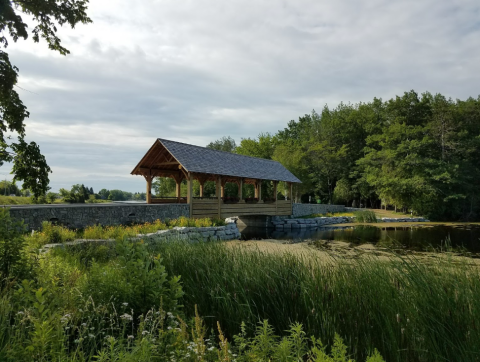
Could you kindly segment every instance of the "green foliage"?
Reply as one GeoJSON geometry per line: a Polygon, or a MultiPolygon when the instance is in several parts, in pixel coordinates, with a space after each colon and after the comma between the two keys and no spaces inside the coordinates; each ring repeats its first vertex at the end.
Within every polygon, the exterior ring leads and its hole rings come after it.
{"type": "Polygon", "coordinates": [[[234,139],[229,136],[225,137],[225,136],[220,139],[211,142],[205,147],[210,149],[233,153],[236,149],[236,143],[234,139]]]}
{"type": "Polygon", "coordinates": [[[273,155],[275,147],[275,138],[271,134],[267,133],[260,133],[257,139],[249,139],[251,138],[242,139],[239,146],[236,148],[235,152],[239,154],[267,159],[271,159],[273,155]]]}
{"type": "MultiPolygon", "coordinates": [[[[0,49],[0,167],[5,161],[13,163],[13,169],[14,179],[23,181],[23,187],[32,190],[35,199],[47,193],[49,180],[48,175],[51,171],[37,144],[25,142],[25,118],[29,118],[29,113],[14,89],[18,79],[18,68],[12,65],[6,52],[0,49]],[[6,130],[16,133],[18,141],[9,143],[10,136],[6,136],[6,130]]],[[[40,37],[45,39],[50,49],[55,50],[66,56],[69,52],[62,44],[57,34],[57,26],[67,24],[73,27],[78,23],[87,23],[92,21],[85,15],[87,0],[59,1],[51,1],[43,0],[31,2],[0,0],[0,43],[5,49],[8,45],[6,32],[15,42],[20,38],[28,38],[27,25],[22,19],[22,14],[30,17],[35,25],[32,31],[34,41],[39,42],[40,37]]]]}
{"type": "Polygon", "coordinates": [[[3,287],[11,278],[22,278],[27,276],[29,269],[28,260],[23,249],[25,242],[23,235],[25,229],[23,223],[12,219],[8,209],[2,208],[0,211],[0,287],[3,287]]]}
{"type": "Polygon", "coordinates": [[[117,243],[117,259],[105,265],[93,261],[89,275],[79,287],[85,298],[91,298],[99,304],[113,303],[117,309],[121,308],[122,303],[127,303],[137,312],[144,313],[160,304],[169,311],[176,312],[182,306],[177,302],[183,294],[180,284],[180,277],[174,277],[169,280],[160,256],[149,253],[145,245],[141,242],[134,243],[124,240],[117,243]]]}
{"type": "Polygon", "coordinates": [[[374,223],[378,222],[375,212],[368,210],[364,210],[366,211],[355,211],[353,214],[355,218],[355,222],[362,223],[374,223]]]}
{"type": "Polygon", "coordinates": [[[433,95],[427,92],[421,95],[411,91],[387,101],[375,98],[370,102],[353,105],[342,103],[334,109],[325,107],[320,114],[313,112],[288,123],[287,127],[273,135],[261,133],[257,139],[243,139],[236,153],[277,160],[301,180],[303,184],[295,186],[295,197],[298,201],[302,195],[315,195],[325,202],[364,204],[373,207],[388,205],[433,219],[478,219],[480,215],[479,185],[476,181],[480,176],[480,98],[454,101],[439,94],[433,95]]]}
{"type": "Polygon", "coordinates": [[[48,192],[45,197],[48,202],[48,203],[52,204],[56,201],[59,196],[57,193],[52,192],[48,192]]]}
{"type": "Polygon", "coordinates": [[[18,205],[31,204],[33,200],[29,197],[17,196],[13,197],[0,195],[0,205],[18,205]]]}
{"type": "Polygon", "coordinates": [[[15,182],[11,182],[4,180],[0,182],[0,195],[8,196],[10,195],[21,196],[21,192],[15,182]]]}
{"type": "Polygon", "coordinates": [[[63,188],[60,189],[59,192],[65,202],[72,203],[85,203],[85,201],[89,199],[89,195],[90,195],[88,187],[86,187],[82,184],[77,184],[72,186],[71,190],[69,191],[63,188]]]}

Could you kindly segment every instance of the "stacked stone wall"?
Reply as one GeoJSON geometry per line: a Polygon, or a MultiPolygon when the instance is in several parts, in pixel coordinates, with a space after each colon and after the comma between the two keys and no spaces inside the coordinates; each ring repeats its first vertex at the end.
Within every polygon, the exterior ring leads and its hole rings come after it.
{"type": "Polygon", "coordinates": [[[293,203],[293,217],[299,217],[307,215],[318,214],[322,214],[330,212],[345,212],[345,205],[339,205],[317,204],[305,204],[293,203]]]}
{"type": "Polygon", "coordinates": [[[43,221],[50,221],[73,228],[82,228],[96,224],[105,225],[115,225],[133,223],[140,223],[151,222],[159,219],[163,221],[167,219],[175,219],[182,216],[189,217],[189,204],[112,204],[90,204],[68,205],[46,205],[24,206],[16,206],[10,208],[10,213],[12,217],[18,220],[23,219],[26,225],[29,230],[39,230],[43,221]]]}
{"type": "MultiPolygon", "coordinates": [[[[138,234],[136,237],[129,239],[133,241],[146,240],[153,242],[163,242],[171,240],[183,240],[192,242],[215,241],[238,239],[242,236],[241,235],[235,223],[228,223],[227,225],[215,227],[175,227],[172,229],[158,231],[154,233],[144,234],[138,234]]],[[[70,242],[43,245],[42,252],[55,248],[73,247],[86,244],[102,244],[116,241],[112,239],[80,239],[70,242]]]]}

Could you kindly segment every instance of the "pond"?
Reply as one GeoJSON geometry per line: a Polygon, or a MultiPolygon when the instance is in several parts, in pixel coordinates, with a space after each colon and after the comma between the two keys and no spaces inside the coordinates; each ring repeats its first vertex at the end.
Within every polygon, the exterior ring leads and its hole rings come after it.
{"type": "Polygon", "coordinates": [[[433,248],[445,250],[452,248],[461,248],[474,253],[480,253],[480,224],[456,223],[439,224],[435,223],[425,223],[402,225],[378,224],[323,227],[290,231],[278,231],[273,229],[257,228],[248,227],[240,230],[243,240],[262,239],[273,239],[297,242],[321,240],[349,242],[354,245],[359,245],[368,243],[380,246],[398,248],[403,248],[420,251],[425,251],[433,248]]]}

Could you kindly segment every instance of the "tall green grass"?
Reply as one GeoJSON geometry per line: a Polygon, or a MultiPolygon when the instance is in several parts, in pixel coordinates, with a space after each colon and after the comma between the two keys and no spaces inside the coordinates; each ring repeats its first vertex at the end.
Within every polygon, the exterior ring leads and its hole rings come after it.
{"type": "Polygon", "coordinates": [[[183,217],[164,221],[159,220],[127,226],[123,225],[117,225],[107,226],[97,225],[89,226],[82,230],[76,230],[60,225],[55,225],[45,220],[42,224],[42,230],[36,232],[26,237],[28,243],[34,247],[39,248],[48,243],[61,243],[78,239],[117,239],[130,238],[142,234],[154,233],[160,230],[171,229],[175,227],[200,227],[225,226],[225,221],[221,219],[211,218],[201,218],[195,219],[183,217]]]}
{"type": "Polygon", "coordinates": [[[379,220],[377,220],[375,212],[369,210],[365,210],[363,211],[355,211],[353,214],[355,218],[355,222],[362,223],[375,223],[379,220]]]}
{"type": "Polygon", "coordinates": [[[282,334],[294,321],[302,324],[307,335],[316,335],[323,341],[332,343],[336,331],[343,337],[357,359],[364,358],[375,346],[388,361],[480,361],[480,275],[476,266],[460,265],[444,261],[434,265],[425,265],[421,260],[396,257],[389,261],[381,261],[375,258],[352,261],[337,260],[335,266],[323,266],[315,258],[288,254],[275,254],[227,247],[223,244],[200,244],[171,243],[151,245],[153,249],[162,255],[169,275],[182,275],[185,307],[189,311],[196,303],[200,312],[211,325],[219,321],[229,335],[237,334],[242,320],[251,328],[266,318],[278,334],[282,334]]]}

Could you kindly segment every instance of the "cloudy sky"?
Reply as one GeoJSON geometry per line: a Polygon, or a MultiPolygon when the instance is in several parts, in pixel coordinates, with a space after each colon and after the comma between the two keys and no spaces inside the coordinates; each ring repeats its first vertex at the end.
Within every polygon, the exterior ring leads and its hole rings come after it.
{"type": "MultiPolygon", "coordinates": [[[[461,99],[480,95],[480,3],[476,0],[400,0],[341,0],[337,1],[307,0],[232,0],[228,1],[194,0],[90,0],[88,13],[94,23],[58,31],[64,44],[72,53],[65,57],[48,50],[44,42],[36,44],[30,39],[11,44],[8,49],[12,63],[20,68],[18,92],[31,113],[27,123],[27,138],[38,143],[53,171],[50,178],[53,192],[81,182],[97,191],[102,188],[144,192],[146,182],[139,176],[130,176],[131,171],[157,137],[170,139],[203,146],[223,136],[230,135],[238,142],[243,138],[255,137],[261,132],[274,132],[285,127],[290,120],[328,105],[334,108],[340,101],[355,103],[379,98],[388,99],[412,89],[420,93],[426,91],[461,99]]],[[[10,179],[8,164],[0,169],[0,177],[10,179]]]]}

